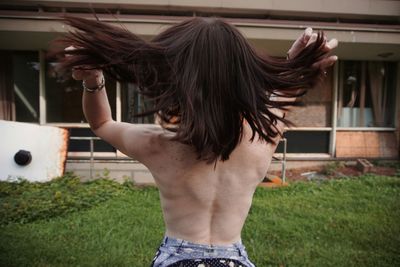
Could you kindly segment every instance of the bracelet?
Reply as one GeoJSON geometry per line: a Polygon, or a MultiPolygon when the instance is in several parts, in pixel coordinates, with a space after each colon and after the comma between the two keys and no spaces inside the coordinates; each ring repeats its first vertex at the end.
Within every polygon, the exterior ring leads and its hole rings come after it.
{"type": "Polygon", "coordinates": [[[102,79],[99,85],[98,85],[94,88],[90,88],[86,86],[85,80],[83,80],[82,85],[84,90],[91,93],[95,93],[94,92],[102,90],[105,86],[105,80],[103,75],[102,78],[102,79]]]}

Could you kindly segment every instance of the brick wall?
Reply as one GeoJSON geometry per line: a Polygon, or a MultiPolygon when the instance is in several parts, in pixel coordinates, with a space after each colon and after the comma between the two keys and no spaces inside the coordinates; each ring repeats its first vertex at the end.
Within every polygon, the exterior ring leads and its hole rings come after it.
{"type": "Polygon", "coordinates": [[[395,133],[391,132],[384,132],[348,131],[343,132],[337,132],[336,139],[336,157],[398,157],[398,144],[395,133]]]}

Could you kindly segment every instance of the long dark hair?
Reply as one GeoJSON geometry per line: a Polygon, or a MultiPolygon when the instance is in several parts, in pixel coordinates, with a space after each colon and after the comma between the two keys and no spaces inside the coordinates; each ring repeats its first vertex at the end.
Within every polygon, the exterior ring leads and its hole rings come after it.
{"type": "Polygon", "coordinates": [[[252,130],[251,142],[256,137],[271,143],[279,133],[276,126],[278,120],[288,124],[287,120],[271,112],[272,108],[284,109],[290,103],[275,101],[270,96],[297,97],[303,95],[309,88],[313,87],[321,75],[321,71],[310,66],[325,55],[323,48],[325,41],[323,33],[319,33],[316,42],[306,48],[295,57],[289,60],[266,56],[257,52],[234,26],[218,18],[207,18],[197,17],[188,19],[172,26],[157,35],[150,41],[146,41],[122,27],[116,27],[103,22],[75,17],[64,17],[65,23],[76,29],[57,41],[64,46],[73,45],[79,49],[73,51],[53,50],[51,54],[58,57],[59,69],[64,71],[84,65],[103,70],[108,75],[119,81],[136,83],[140,93],[152,100],[153,108],[141,115],[157,114],[165,128],[176,132],[174,140],[191,145],[195,148],[200,158],[211,162],[219,159],[226,160],[242,138],[244,120],[248,123],[252,130]]]}

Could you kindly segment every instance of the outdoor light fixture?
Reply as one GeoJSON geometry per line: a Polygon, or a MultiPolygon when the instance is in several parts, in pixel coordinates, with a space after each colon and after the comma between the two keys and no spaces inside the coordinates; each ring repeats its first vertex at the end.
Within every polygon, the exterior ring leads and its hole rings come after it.
{"type": "Polygon", "coordinates": [[[32,156],[30,152],[25,150],[19,150],[14,156],[14,160],[17,164],[21,166],[25,166],[29,164],[31,162],[32,158],[32,156]]]}

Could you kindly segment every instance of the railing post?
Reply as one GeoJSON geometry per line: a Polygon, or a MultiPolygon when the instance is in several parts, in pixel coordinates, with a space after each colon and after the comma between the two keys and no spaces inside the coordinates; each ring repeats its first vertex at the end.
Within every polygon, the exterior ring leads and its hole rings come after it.
{"type": "Polygon", "coordinates": [[[93,178],[93,174],[94,160],[93,153],[94,155],[94,142],[93,138],[90,138],[90,177],[91,181],[93,178]]]}
{"type": "Polygon", "coordinates": [[[285,138],[283,138],[283,143],[284,147],[283,151],[282,166],[282,182],[283,184],[286,180],[286,160],[287,144],[287,139],[285,138]]]}

